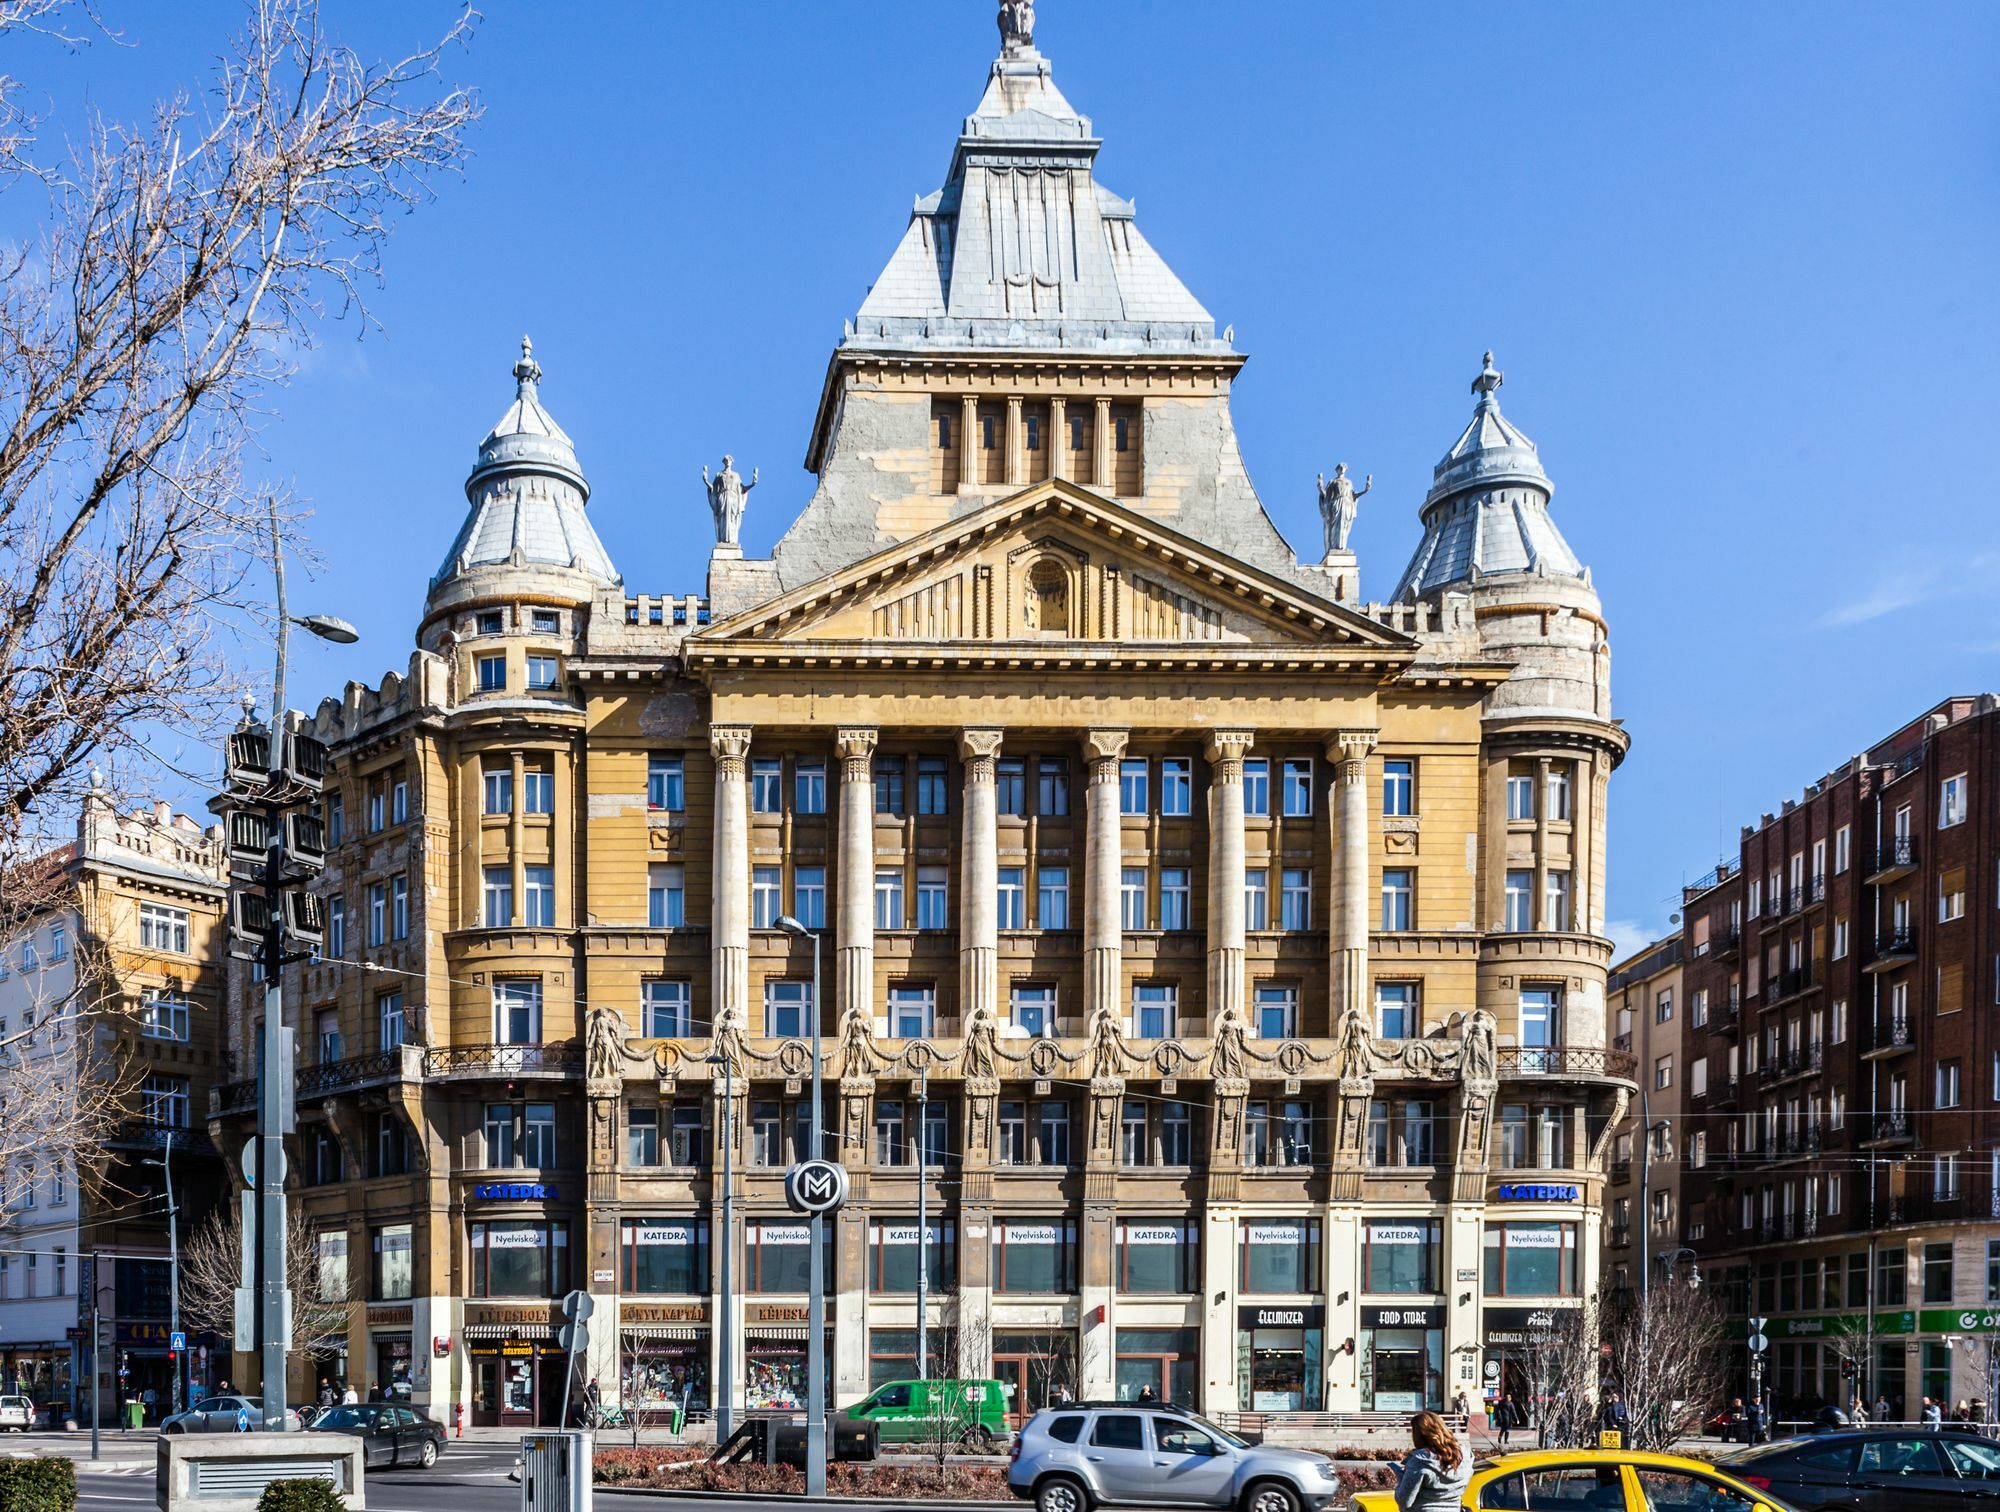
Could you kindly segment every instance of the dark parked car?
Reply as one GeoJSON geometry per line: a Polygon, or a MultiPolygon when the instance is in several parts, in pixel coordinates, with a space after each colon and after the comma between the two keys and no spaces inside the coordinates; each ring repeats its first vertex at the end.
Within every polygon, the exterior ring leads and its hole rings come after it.
{"type": "Polygon", "coordinates": [[[404,1465],[434,1466],[444,1447],[446,1434],[442,1426],[422,1413],[406,1405],[384,1403],[333,1406],[323,1411],[308,1427],[307,1432],[336,1432],[364,1438],[364,1464],[369,1467],[404,1465]]]}
{"type": "Polygon", "coordinates": [[[1965,1512],[1980,1505],[2000,1506],[2000,1446],[1971,1433],[1886,1428],[1841,1430],[1785,1439],[1720,1456],[1718,1463],[1734,1475],[1802,1510],[1839,1508],[1844,1512],[1965,1512]]]}

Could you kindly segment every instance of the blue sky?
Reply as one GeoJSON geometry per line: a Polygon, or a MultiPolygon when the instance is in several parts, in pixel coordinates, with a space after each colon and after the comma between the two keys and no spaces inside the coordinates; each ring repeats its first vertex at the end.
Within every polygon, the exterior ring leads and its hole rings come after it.
{"type": "MultiPolygon", "coordinates": [[[[1312,478],[1339,459],[1376,477],[1355,534],[1367,596],[1386,596],[1413,546],[1429,470],[1464,422],[1481,350],[1496,350],[1507,413],[1540,443],[1561,527],[1594,572],[1613,632],[1614,700],[1635,741],[1613,789],[1611,911],[1621,937],[1665,926],[1681,885],[1735,848],[1737,827],[1948,693],[2000,688],[2000,539],[1990,527],[2000,317],[1998,5],[1429,6],[1164,0],[1041,0],[1037,38],[1065,92],[1104,137],[1100,177],[1136,202],[1145,234],[1250,355],[1234,404],[1246,461],[1269,510],[1297,546],[1318,540],[1312,478]]],[[[744,533],[762,551],[809,495],[802,457],[829,350],[899,237],[913,196],[935,189],[996,47],[992,0],[546,6],[492,0],[473,45],[450,64],[488,103],[467,173],[395,233],[372,333],[332,323],[266,430],[270,469],[311,501],[320,581],[293,596],[356,621],[363,646],[299,649],[295,698],[404,664],[429,575],[455,532],[475,444],[506,405],[517,338],[533,334],[547,404],[578,442],[598,530],[633,589],[696,592],[710,534],[698,471],[727,449],[763,470],[744,533]]],[[[203,73],[240,11],[222,0],[108,4],[129,47],[10,43],[6,64],[68,113],[87,99],[115,115],[203,73]]],[[[326,3],[334,28],[371,55],[402,48],[448,22],[442,3],[326,3]]]]}

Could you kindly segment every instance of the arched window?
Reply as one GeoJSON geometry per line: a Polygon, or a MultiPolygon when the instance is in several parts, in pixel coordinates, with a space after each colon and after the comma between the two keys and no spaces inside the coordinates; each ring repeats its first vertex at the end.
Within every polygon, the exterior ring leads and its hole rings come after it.
{"type": "Polygon", "coordinates": [[[1034,566],[1028,575],[1024,609],[1024,626],[1031,633],[1050,635],[1066,635],[1070,633],[1068,609],[1069,597],[1069,576],[1059,562],[1045,559],[1034,566]]]}

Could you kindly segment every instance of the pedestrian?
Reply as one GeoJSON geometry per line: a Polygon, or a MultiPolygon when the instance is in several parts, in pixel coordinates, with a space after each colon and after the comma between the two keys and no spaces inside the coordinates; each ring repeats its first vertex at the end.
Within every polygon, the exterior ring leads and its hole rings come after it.
{"type": "Polygon", "coordinates": [[[1767,1441],[1767,1412],[1761,1397],[1753,1397],[1744,1410],[1742,1419],[1745,1427],[1745,1443],[1752,1445],[1762,1444],[1767,1441]]]}
{"type": "Polygon", "coordinates": [[[1860,1398],[1856,1397],[1852,1402],[1849,1413],[1852,1423],[1857,1426],[1866,1426],[1870,1420],[1868,1410],[1860,1398]]]}
{"type": "Polygon", "coordinates": [[[1513,1430],[1518,1426],[1526,1426],[1520,1421],[1521,1410],[1515,1397],[1510,1394],[1502,1397],[1497,1406],[1496,1417],[1499,1446],[1504,1449],[1509,1446],[1513,1430]]]}
{"type": "Polygon", "coordinates": [[[1942,1409],[1940,1404],[1926,1395],[1922,1400],[1922,1425],[1927,1429],[1939,1429],[1942,1425],[1942,1409]]]}
{"type": "Polygon", "coordinates": [[[1891,1421],[1891,1405],[1886,1393],[1880,1393],[1877,1398],[1872,1411],[1872,1420],[1878,1424],[1885,1424],[1891,1421]]]}
{"type": "Polygon", "coordinates": [[[1457,1438],[1437,1413],[1428,1410],[1417,1413],[1410,1422],[1414,1449],[1405,1461],[1391,1467],[1399,1475],[1393,1497],[1399,1512],[1458,1512],[1471,1475],[1471,1464],[1457,1438]]]}
{"type": "Polygon", "coordinates": [[[1621,1437],[1630,1434],[1630,1415],[1618,1391],[1614,1388],[1607,1392],[1599,1411],[1599,1430],[1603,1433],[1619,1433],[1621,1437]]]}
{"type": "Polygon", "coordinates": [[[1151,1385],[1144,1385],[1141,1389],[1136,1400],[1142,1403],[1152,1403],[1158,1399],[1151,1385]]]}
{"type": "Polygon", "coordinates": [[[323,1409],[335,1405],[335,1395],[329,1378],[321,1378],[317,1400],[319,1405],[323,1409]]]}
{"type": "Polygon", "coordinates": [[[343,1405],[356,1405],[359,1401],[358,1392],[351,1382],[346,1382],[344,1388],[341,1399],[343,1405]]]}
{"type": "Polygon", "coordinates": [[[1452,1406],[1454,1414],[1467,1419],[1469,1425],[1470,1409],[1469,1399],[1466,1392],[1461,1388],[1454,1394],[1452,1406]]]}
{"type": "Polygon", "coordinates": [[[216,1389],[216,1394],[221,1395],[231,1395],[231,1389],[230,1383],[227,1378],[222,1378],[219,1382],[216,1389]]]}

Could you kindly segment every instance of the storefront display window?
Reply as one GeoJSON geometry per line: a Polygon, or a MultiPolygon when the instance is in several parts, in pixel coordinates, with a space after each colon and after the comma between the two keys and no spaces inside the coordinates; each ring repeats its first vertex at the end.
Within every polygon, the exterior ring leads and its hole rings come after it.
{"type": "Polygon", "coordinates": [[[1443,1308],[1364,1308],[1361,1345],[1360,1384],[1363,1407],[1378,1411],[1440,1410],[1443,1404],[1443,1308]]]}
{"type": "Polygon", "coordinates": [[[1244,1410],[1270,1412],[1324,1409],[1324,1310],[1320,1307],[1245,1307],[1239,1309],[1238,1352],[1239,1406],[1244,1410]]]}
{"type": "Polygon", "coordinates": [[[1437,1291],[1437,1267],[1441,1225],[1435,1220],[1401,1219],[1367,1223],[1363,1291],[1376,1294],[1428,1293],[1437,1291]]]}
{"type": "MultiPolygon", "coordinates": [[[[745,1224],[744,1290],[749,1293],[805,1294],[810,1288],[810,1225],[805,1222],[751,1222],[745,1224]]],[[[830,1242],[823,1245],[823,1283],[828,1295],[833,1295],[833,1258],[835,1245],[830,1242]]]]}
{"type": "MultiPolygon", "coordinates": [[[[408,1223],[377,1227],[371,1234],[371,1298],[380,1301],[411,1299],[413,1292],[413,1226],[408,1223]]],[[[344,1245],[340,1265],[344,1273],[344,1245]]],[[[326,1257],[322,1254],[322,1271],[326,1266],[326,1257]]]]}
{"type": "Polygon", "coordinates": [[[652,1295],[705,1295],[709,1289],[709,1220],[702,1218],[683,1219],[657,1218],[628,1220],[623,1224],[622,1272],[623,1289],[629,1294],[652,1295]]]}
{"type": "Polygon", "coordinates": [[[1488,1225],[1483,1235],[1484,1289],[1487,1296],[1567,1296],[1576,1294],[1578,1281],[1577,1224],[1569,1222],[1514,1222],[1488,1225]]]}
{"type": "Polygon", "coordinates": [[[920,1241],[917,1224],[894,1219],[875,1219],[870,1222],[869,1289],[877,1293],[914,1295],[917,1289],[919,1259],[924,1262],[926,1289],[933,1294],[957,1290],[955,1223],[949,1220],[927,1224],[920,1241]]]}
{"type": "Polygon", "coordinates": [[[1051,1329],[995,1333],[993,1339],[993,1375],[1000,1381],[1011,1423],[1017,1427],[1031,1414],[1049,1405],[1058,1389],[1068,1392],[1071,1401],[1077,1398],[1076,1335],[1072,1330],[1051,1329]]]}
{"type": "Polygon", "coordinates": [[[1118,1223],[1118,1288],[1121,1292],[1147,1294],[1180,1294],[1200,1290],[1199,1225],[1182,1221],[1131,1220],[1118,1223]]]}
{"type": "Polygon", "coordinates": [[[1004,1219],[993,1222],[993,1286],[1002,1295],[1061,1294],[1076,1290],[1076,1227],[1073,1219],[1047,1221],[1004,1219]]]}
{"type": "Polygon", "coordinates": [[[701,1330],[697,1337],[685,1340],[658,1338],[628,1338],[623,1400],[626,1410],[641,1413],[666,1413],[677,1407],[687,1413],[709,1410],[710,1402],[708,1373],[710,1346],[707,1330],[701,1330]]]}
{"type": "Polygon", "coordinates": [[[1115,1336],[1114,1352],[1115,1394],[1120,1401],[1135,1401],[1148,1388],[1156,1399],[1191,1407],[1196,1405],[1199,1358],[1199,1331],[1190,1329],[1117,1329],[1115,1336]]]}
{"type": "MultiPolygon", "coordinates": [[[[808,1406],[807,1341],[803,1338],[760,1336],[752,1331],[745,1340],[745,1403],[751,1410],[802,1410],[808,1406]]],[[[828,1398],[831,1402],[832,1349],[824,1351],[828,1398]]]]}
{"type": "Polygon", "coordinates": [[[484,1297],[548,1297],[560,1295],[569,1289],[568,1271],[567,1224],[534,1222],[476,1222],[470,1225],[473,1295],[484,1297]]]}
{"type": "Polygon", "coordinates": [[[871,1392],[889,1382],[910,1380],[926,1374],[933,1378],[950,1374],[948,1363],[957,1358],[957,1330],[942,1326],[934,1326],[928,1330],[925,1341],[931,1365],[927,1372],[917,1368],[918,1336],[915,1329],[872,1329],[869,1334],[869,1388],[871,1392]]]}
{"type": "Polygon", "coordinates": [[[1275,1220],[1249,1219],[1241,1227],[1239,1279],[1242,1291],[1251,1294],[1279,1294],[1310,1293],[1318,1290],[1320,1270],[1320,1225],[1318,1220],[1275,1220]]]}
{"type": "Polygon", "coordinates": [[[412,1370],[412,1343],[410,1334],[397,1335],[378,1335],[375,1340],[376,1360],[376,1374],[371,1386],[379,1386],[386,1398],[409,1400],[413,1393],[412,1370]]]}

